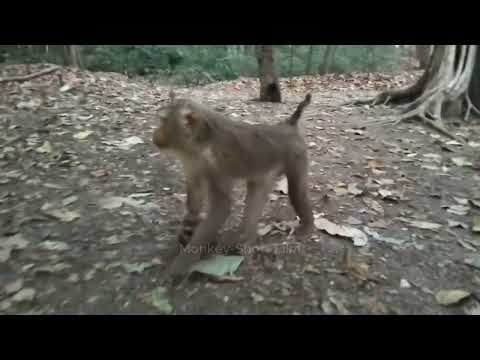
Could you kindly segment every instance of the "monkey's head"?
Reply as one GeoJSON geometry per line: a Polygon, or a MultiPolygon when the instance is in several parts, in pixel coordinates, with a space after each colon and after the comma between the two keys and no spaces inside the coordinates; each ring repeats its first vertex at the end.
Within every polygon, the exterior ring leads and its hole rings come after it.
{"type": "Polygon", "coordinates": [[[202,112],[194,102],[182,99],[175,100],[171,95],[171,102],[159,111],[158,116],[160,123],[158,127],[154,130],[152,142],[160,149],[168,149],[184,151],[196,151],[205,141],[210,133],[210,128],[207,119],[202,114],[202,112]]]}

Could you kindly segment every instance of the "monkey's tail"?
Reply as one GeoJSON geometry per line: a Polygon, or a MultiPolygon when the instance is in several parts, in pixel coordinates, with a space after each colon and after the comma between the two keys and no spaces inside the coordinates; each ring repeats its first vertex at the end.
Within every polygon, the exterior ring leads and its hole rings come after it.
{"type": "Polygon", "coordinates": [[[311,101],[311,93],[307,94],[304,100],[300,103],[295,111],[291,116],[286,122],[288,125],[295,126],[297,125],[305,107],[309,105],[311,101]]]}

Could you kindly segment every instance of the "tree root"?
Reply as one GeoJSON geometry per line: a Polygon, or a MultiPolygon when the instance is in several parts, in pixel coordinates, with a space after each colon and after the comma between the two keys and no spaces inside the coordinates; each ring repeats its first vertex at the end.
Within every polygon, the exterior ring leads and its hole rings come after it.
{"type": "Polygon", "coordinates": [[[23,82],[39,77],[52,73],[60,69],[60,67],[56,66],[40,71],[36,73],[25,75],[12,77],[0,78],[0,85],[1,83],[14,82],[23,82]]]}

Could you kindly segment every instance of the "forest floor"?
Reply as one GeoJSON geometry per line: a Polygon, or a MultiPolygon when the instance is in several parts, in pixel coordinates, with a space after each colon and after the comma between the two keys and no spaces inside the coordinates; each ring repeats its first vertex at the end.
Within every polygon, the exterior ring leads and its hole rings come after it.
{"type": "MultiPolygon", "coordinates": [[[[253,123],[276,123],[291,114],[308,89],[314,97],[301,120],[311,158],[310,191],[316,217],[364,233],[355,247],[350,238],[340,238],[318,228],[310,240],[298,244],[289,234],[295,215],[284,192],[274,190],[259,226],[263,253],[246,257],[229,282],[221,283],[197,276],[184,283],[168,300],[174,314],[480,314],[480,282],[480,123],[455,128],[458,135],[468,140],[467,146],[453,142],[415,123],[401,123],[397,127],[365,124],[395,112],[387,107],[341,106],[345,101],[373,96],[386,87],[404,86],[416,80],[418,73],[362,74],[294,78],[292,82],[282,81],[284,104],[267,104],[251,101],[259,92],[255,79],[242,79],[194,88],[177,88],[178,96],[191,97],[236,119],[253,123]],[[285,251],[273,251],[280,243],[285,251]]],[[[158,302],[151,300],[168,261],[167,255],[184,211],[184,184],[178,161],[156,150],[150,140],[156,122],[155,113],[167,99],[169,88],[115,74],[92,73],[61,69],[66,86],[59,85],[55,75],[48,75],[28,82],[1,84],[0,115],[0,314],[159,314],[158,302]],[[46,103],[41,104],[39,88],[43,86],[49,92],[46,103]]],[[[240,218],[244,187],[236,189],[234,211],[222,234],[227,237],[240,218]]],[[[2,67],[3,76],[27,72],[23,66],[2,67]]],[[[48,66],[38,64],[31,72],[48,66]]]]}

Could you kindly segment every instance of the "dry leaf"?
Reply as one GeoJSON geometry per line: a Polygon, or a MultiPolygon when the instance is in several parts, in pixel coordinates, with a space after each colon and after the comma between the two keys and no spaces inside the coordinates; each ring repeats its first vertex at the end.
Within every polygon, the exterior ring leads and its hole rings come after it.
{"type": "Polygon", "coordinates": [[[384,214],[384,210],[382,206],[375,200],[370,199],[368,198],[364,198],[363,200],[365,204],[374,210],[374,211],[383,216],[384,214]]]}
{"type": "Polygon", "coordinates": [[[118,208],[122,206],[125,200],[124,198],[116,196],[111,196],[113,197],[108,197],[100,199],[97,203],[98,206],[103,209],[109,209],[107,210],[118,208]]]}
{"type": "Polygon", "coordinates": [[[349,225],[360,225],[364,223],[360,220],[352,216],[349,216],[346,221],[349,225]]]}
{"type": "Polygon", "coordinates": [[[399,217],[397,219],[413,227],[421,229],[433,230],[437,230],[443,226],[441,224],[424,221],[420,221],[407,219],[405,218],[399,217]]]}
{"type": "Polygon", "coordinates": [[[363,194],[363,190],[358,188],[357,185],[357,183],[352,183],[348,185],[348,192],[353,195],[356,196],[363,194]]]}
{"type": "Polygon", "coordinates": [[[372,230],[365,226],[364,228],[363,228],[365,232],[373,238],[378,241],[384,242],[391,245],[399,246],[403,245],[406,241],[407,240],[400,239],[396,239],[388,237],[384,237],[372,230]]]}
{"type": "Polygon", "coordinates": [[[11,299],[12,301],[17,303],[22,302],[28,302],[32,301],[35,297],[36,293],[34,289],[30,288],[24,288],[15,294],[11,299]]]}
{"type": "Polygon", "coordinates": [[[468,161],[466,158],[462,157],[456,157],[451,159],[452,163],[453,163],[457,166],[462,167],[470,167],[473,165],[472,162],[468,161]]]}
{"type": "Polygon", "coordinates": [[[91,134],[93,133],[93,131],[87,130],[88,131],[79,132],[73,135],[73,138],[80,140],[82,140],[86,138],[91,134]]]}
{"type": "Polygon", "coordinates": [[[451,213],[456,215],[463,216],[467,215],[470,209],[470,207],[469,206],[459,205],[452,205],[447,208],[447,212],[451,213]]]}
{"type": "Polygon", "coordinates": [[[367,164],[367,168],[374,169],[382,169],[386,166],[385,165],[383,160],[373,159],[372,160],[368,160],[367,164]]]}
{"type": "Polygon", "coordinates": [[[15,281],[9,283],[4,286],[4,290],[7,295],[11,295],[20,291],[23,286],[23,279],[19,279],[15,281]]]}
{"type": "Polygon", "coordinates": [[[49,142],[47,141],[45,141],[43,145],[35,150],[39,153],[50,153],[52,152],[52,148],[49,142]]]}
{"type": "Polygon", "coordinates": [[[40,243],[39,247],[45,249],[45,250],[56,251],[65,251],[70,250],[70,246],[67,243],[59,241],[45,241],[41,243],[40,243]]]}
{"type": "Polygon", "coordinates": [[[71,222],[81,217],[79,213],[75,211],[71,211],[63,209],[58,209],[54,210],[45,210],[43,211],[45,214],[50,216],[63,222],[71,222]]]}
{"type": "Polygon", "coordinates": [[[317,229],[325,231],[331,235],[338,235],[343,237],[352,238],[354,246],[365,246],[368,241],[368,237],[362,231],[355,228],[335,224],[324,218],[317,218],[314,222],[317,229]]]}
{"type": "Polygon", "coordinates": [[[448,224],[448,227],[452,228],[459,227],[466,229],[468,229],[468,225],[462,222],[455,221],[451,220],[447,220],[448,224]]]}
{"type": "Polygon", "coordinates": [[[468,297],[472,294],[471,293],[463,290],[440,290],[435,296],[437,302],[442,305],[446,306],[455,304],[468,297]]]}
{"type": "Polygon", "coordinates": [[[480,216],[474,216],[473,218],[473,222],[472,231],[475,232],[480,232],[480,216]]]}
{"type": "Polygon", "coordinates": [[[409,282],[405,279],[401,279],[400,283],[400,287],[403,288],[411,288],[411,286],[409,282]]]}

